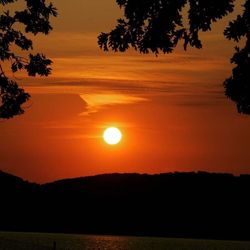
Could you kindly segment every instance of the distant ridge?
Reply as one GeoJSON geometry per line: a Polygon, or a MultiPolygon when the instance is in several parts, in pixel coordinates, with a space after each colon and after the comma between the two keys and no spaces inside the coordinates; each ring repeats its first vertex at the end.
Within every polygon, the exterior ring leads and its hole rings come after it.
{"type": "Polygon", "coordinates": [[[181,172],[151,175],[145,174],[106,174],[94,176],[60,180],[42,185],[27,182],[18,177],[0,171],[0,193],[1,201],[0,212],[2,216],[0,224],[0,230],[21,231],[33,231],[102,234],[127,235],[138,235],[195,238],[227,239],[236,240],[250,240],[250,231],[245,229],[250,226],[250,175],[235,176],[231,174],[224,174],[201,172],[179,173],[181,172]]]}

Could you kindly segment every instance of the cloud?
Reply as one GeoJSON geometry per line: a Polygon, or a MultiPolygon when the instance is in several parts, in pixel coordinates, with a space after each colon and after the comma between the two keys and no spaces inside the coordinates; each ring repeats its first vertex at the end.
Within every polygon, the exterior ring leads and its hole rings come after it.
{"type": "Polygon", "coordinates": [[[111,105],[121,105],[132,104],[140,102],[146,101],[149,99],[142,97],[136,96],[132,96],[127,94],[115,93],[95,93],[91,94],[84,94],[79,96],[87,103],[87,111],[80,114],[83,115],[89,115],[89,114],[98,112],[101,109],[111,105]]]}

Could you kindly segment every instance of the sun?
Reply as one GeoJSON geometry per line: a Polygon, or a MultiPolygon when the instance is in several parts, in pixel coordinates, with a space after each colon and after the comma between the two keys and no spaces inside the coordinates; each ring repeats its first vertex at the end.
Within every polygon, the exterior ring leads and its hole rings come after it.
{"type": "Polygon", "coordinates": [[[103,134],[103,138],[106,143],[110,145],[114,145],[118,144],[121,140],[122,138],[122,134],[120,130],[118,128],[114,127],[110,127],[106,129],[103,134]]]}

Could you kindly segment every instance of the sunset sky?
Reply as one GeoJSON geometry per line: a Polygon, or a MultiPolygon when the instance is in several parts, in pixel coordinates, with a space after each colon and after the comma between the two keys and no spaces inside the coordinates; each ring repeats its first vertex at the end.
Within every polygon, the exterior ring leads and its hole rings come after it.
{"type": "MultiPolygon", "coordinates": [[[[185,53],[180,45],[172,55],[141,55],[131,50],[124,54],[102,52],[97,46],[97,37],[100,32],[108,32],[114,27],[116,19],[123,14],[113,0],[76,0],[72,1],[62,0],[53,1],[59,12],[58,18],[53,19],[53,32],[48,36],[35,36],[34,41],[35,51],[42,52],[53,60],[53,74],[47,78],[28,78],[23,74],[17,76],[19,81],[32,96],[31,101],[26,104],[26,114],[10,120],[0,121],[0,169],[20,176],[28,180],[42,183],[57,179],[114,172],[126,172],[155,173],[175,171],[194,171],[201,170],[213,172],[250,173],[250,116],[238,114],[235,105],[224,96],[223,81],[230,76],[232,67],[229,60],[233,53],[234,43],[226,40],[223,35],[223,30],[230,19],[234,17],[235,13],[222,21],[213,25],[213,31],[202,35],[205,47],[201,50],[190,49],[185,53]],[[107,145],[102,138],[103,130],[110,126],[116,126],[123,132],[123,140],[116,146],[107,145]]],[[[237,1],[237,11],[239,11],[241,1],[237,1]]]]}

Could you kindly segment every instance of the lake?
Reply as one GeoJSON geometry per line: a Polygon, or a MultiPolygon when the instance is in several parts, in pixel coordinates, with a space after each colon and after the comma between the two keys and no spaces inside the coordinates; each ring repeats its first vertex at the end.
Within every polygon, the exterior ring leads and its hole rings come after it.
{"type": "Polygon", "coordinates": [[[56,249],[59,250],[250,250],[250,242],[226,241],[202,240],[180,239],[157,238],[151,237],[137,237],[115,236],[106,236],[84,235],[62,234],[32,233],[18,233],[0,232],[0,250],[54,250],[53,245],[56,241],[56,249]]]}

